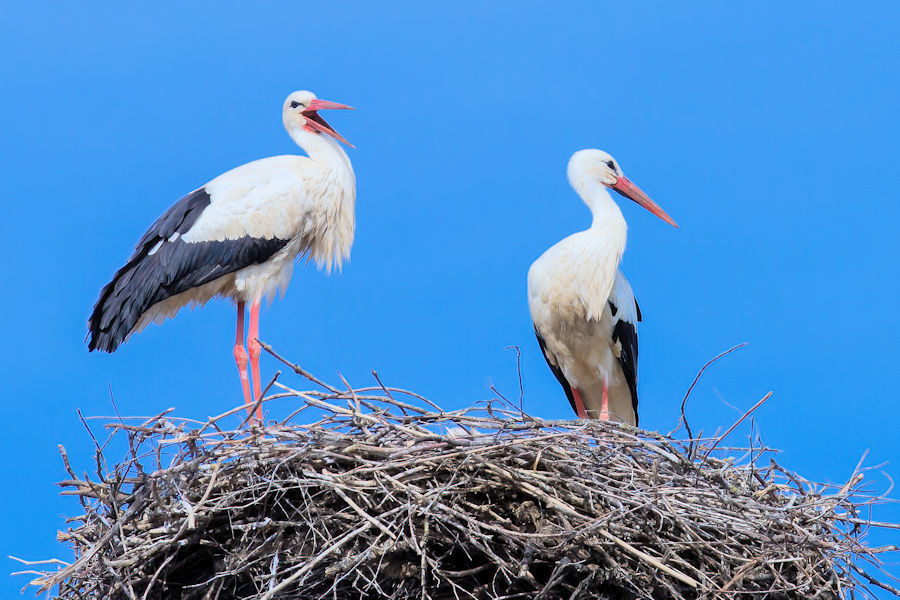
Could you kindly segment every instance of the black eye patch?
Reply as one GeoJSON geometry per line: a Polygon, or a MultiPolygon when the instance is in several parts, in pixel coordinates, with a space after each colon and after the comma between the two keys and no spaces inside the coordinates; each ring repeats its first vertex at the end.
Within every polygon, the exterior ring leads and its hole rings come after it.
{"type": "Polygon", "coordinates": [[[292,101],[290,105],[291,109],[296,108],[300,106],[303,106],[303,104],[297,101],[292,101]]]}
{"type": "Polygon", "coordinates": [[[615,171],[616,169],[614,161],[610,160],[606,162],[606,165],[611,169],[615,171]]]}

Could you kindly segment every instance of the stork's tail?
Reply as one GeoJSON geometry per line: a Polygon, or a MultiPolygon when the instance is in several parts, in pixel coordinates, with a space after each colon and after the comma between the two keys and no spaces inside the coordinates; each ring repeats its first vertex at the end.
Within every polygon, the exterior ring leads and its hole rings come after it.
{"type": "MultiPolygon", "coordinates": [[[[111,282],[104,287],[89,319],[88,350],[115,351],[135,328],[143,326],[142,318],[157,304],[191,289],[197,288],[243,268],[263,263],[288,244],[290,240],[254,238],[248,236],[223,241],[186,242],[181,239],[171,238],[150,239],[136,250],[129,262],[116,273],[111,282]]],[[[173,306],[172,315],[182,306],[173,306]]]]}
{"type": "Polygon", "coordinates": [[[89,351],[98,350],[113,353],[125,340],[137,324],[141,316],[152,304],[152,291],[148,285],[138,285],[135,276],[141,265],[140,260],[133,260],[117,271],[113,278],[102,290],[88,321],[88,332],[87,341],[89,351]]]}

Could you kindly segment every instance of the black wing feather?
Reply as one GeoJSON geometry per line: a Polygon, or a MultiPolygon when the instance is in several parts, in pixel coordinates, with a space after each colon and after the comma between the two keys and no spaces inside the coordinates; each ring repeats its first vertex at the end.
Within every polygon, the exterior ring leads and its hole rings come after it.
{"type": "MultiPolygon", "coordinates": [[[[637,378],[638,350],[638,341],[635,323],[631,323],[620,318],[615,323],[612,334],[613,344],[620,343],[621,351],[618,357],[618,361],[625,377],[631,394],[636,426],[639,422],[638,411],[637,378]]],[[[619,309],[609,300],[610,309],[614,318],[619,309]]],[[[635,299],[638,322],[642,320],[640,309],[635,299]]]]}
{"type": "Polygon", "coordinates": [[[204,186],[182,198],[162,214],[151,226],[138,242],[132,258],[136,256],[143,247],[152,248],[158,241],[167,239],[176,233],[184,234],[189,230],[211,202],[211,198],[204,186]]]}
{"type": "Polygon", "coordinates": [[[535,334],[539,343],[541,350],[546,361],[551,370],[563,388],[567,398],[573,410],[577,415],[577,411],[571,387],[560,368],[549,355],[545,342],[535,326],[535,334]]]}
{"type": "Polygon", "coordinates": [[[173,241],[169,241],[173,234],[186,234],[211,202],[210,196],[203,187],[184,197],[165,212],[141,238],[128,261],[102,290],[89,320],[89,350],[115,351],[149,308],[161,301],[246,267],[263,262],[287,244],[288,240],[245,237],[233,240],[202,242],[185,242],[180,237],[173,241]]]}

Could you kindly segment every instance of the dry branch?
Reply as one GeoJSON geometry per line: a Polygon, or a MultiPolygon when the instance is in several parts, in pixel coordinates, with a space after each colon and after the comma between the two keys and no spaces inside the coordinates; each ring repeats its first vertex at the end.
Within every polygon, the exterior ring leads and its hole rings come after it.
{"type": "Polygon", "coordinates": [[[114,436],[128,436],[129,457],[109,470],[103,448],[96,443],[96,479],[76,476],[63,450],[68,479],[60,485],[79,498],[81,513],[58,538],[75,549],[75,561],[41,573],[31,584],[61,599],[393,598],[398,599],[755,598],[870,597],[869,586],[892,590],[878,556],[898,549],[865,545],[869,508],[881,498],[866,494],[860,465],[845,486],[816,485],[772,462],[763,466],[733,458],[750,456],[755,463],[767,449],[722,448],[720,439],[683,441],[610,423],[536,420],[500,399],[466,410],[447,412],[413,394],[382,385],[343,391],[284,361],[317,388],[298,392],[276,381],[267,402],[288,396],[301,406],[289,420],[249,429],[236,428],[243,415],[235,410],[202,423],[161,415],[146,419],[111,418],[105,425],[114,436]]]}

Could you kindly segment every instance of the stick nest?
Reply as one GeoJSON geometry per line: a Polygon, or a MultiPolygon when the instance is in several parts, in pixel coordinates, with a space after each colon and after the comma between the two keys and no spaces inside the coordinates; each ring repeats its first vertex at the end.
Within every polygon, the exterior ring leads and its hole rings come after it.
{"type": "Polygon", "coordinates": [[[239,425],[235,410],[204,423],[162,415],[147,419],[111,419],[104,424],[113,440],[97,445],[96,476],[76,476],[61,448],[71,478],[60,485],[80,500],[83,514],[69,519],[70,528],[58,536],[76,552],[73,563],[56,562],[56,571],[37,571],[31,584],[59,599],[309,599],[330,598],[455,599],[702,598],[806,598],[871,597],[868,585],[890,590],[876,555],[897,548],[866,546],[862,537],[873,524],[864,515],[876,499],[861,490],[861,468],[842,487],[814,484],[776,465],[765,448],[714,448],[722,439],[683,441],[621,425],[592,421],[547,421],[530,417],[501,397],[467,410],[445,412],[419,396],[380,385],[364,389],[335,388],[286,363],[316,386],[303,392],[278,384],[267,400],[291,396],[302,408],[284,421],[249,427],[239,425]],[[109,468],[105,454],[127,438],[128,457],[109,468]]]}

